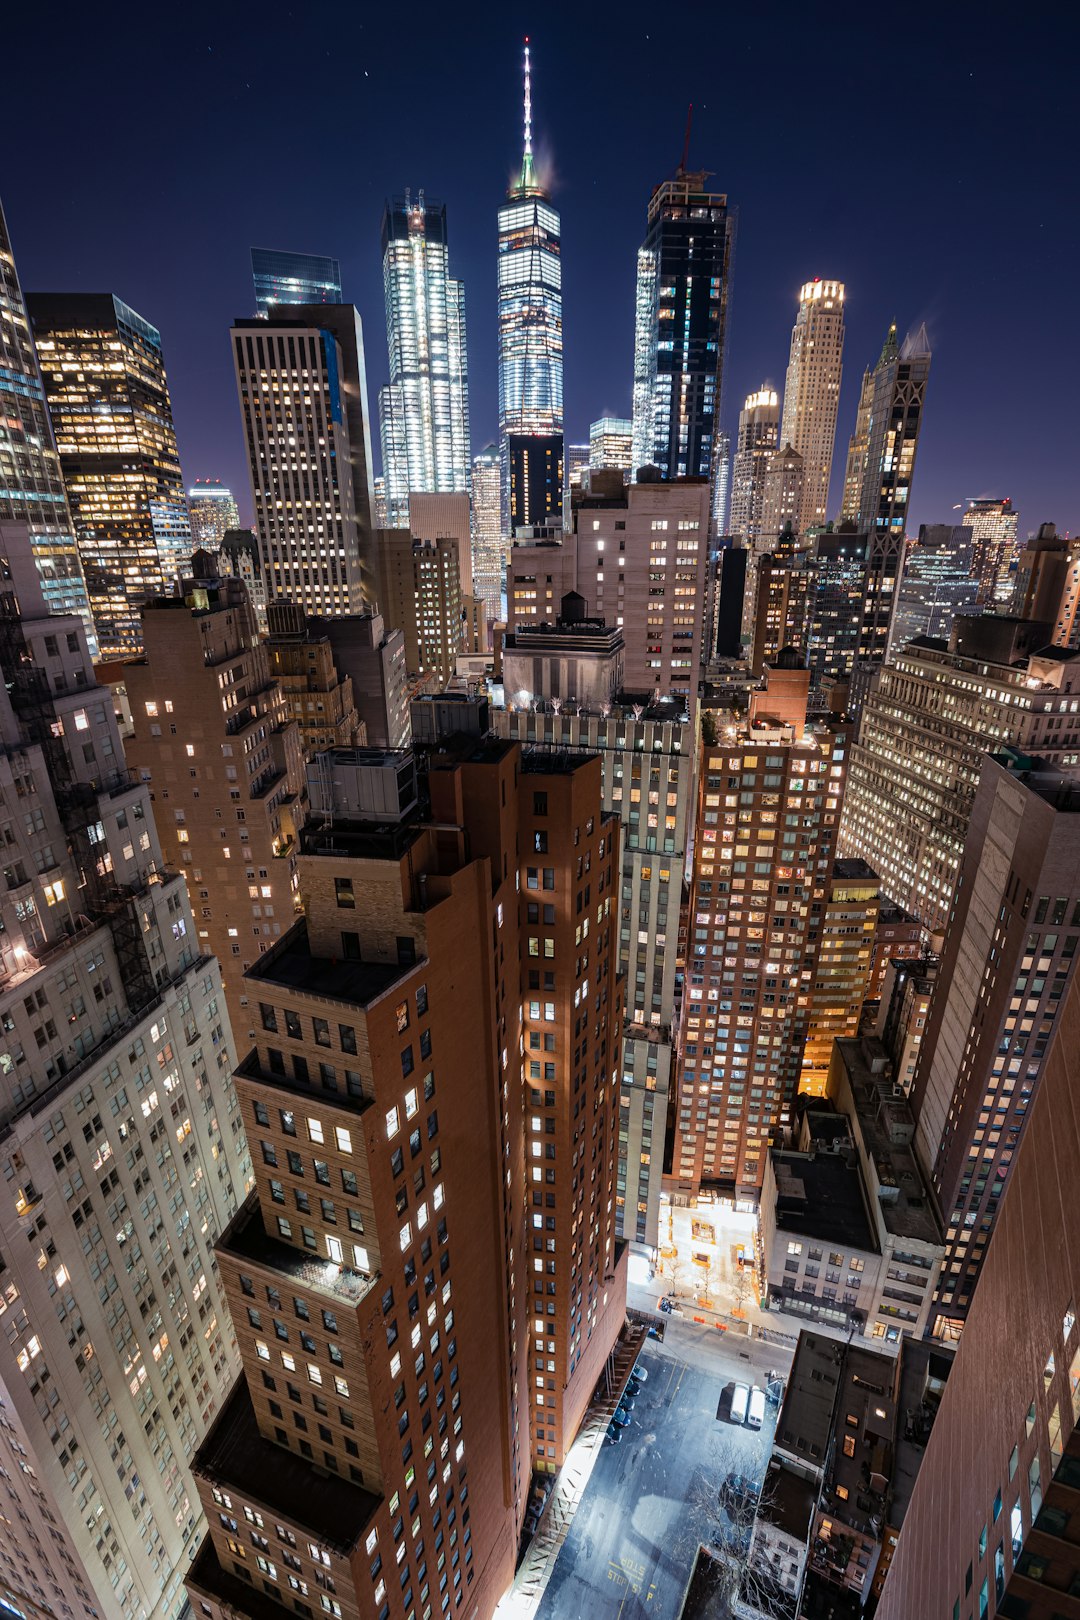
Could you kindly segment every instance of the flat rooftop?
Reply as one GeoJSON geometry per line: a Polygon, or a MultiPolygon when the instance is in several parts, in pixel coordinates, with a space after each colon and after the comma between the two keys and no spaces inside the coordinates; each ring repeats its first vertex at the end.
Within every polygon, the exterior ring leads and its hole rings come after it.
{"type": "Polygon", "coordinates": [[[242,1376],[235,1384],[225,1406],[196,1453],[192,1466],[194,1474],[243,1496],[266,1509],[270,1515],[307,1530],[314,1541],[329,1545],[347,1557],[364,1533],[382,1499],[363,1488],[312,1466],[310,1462],[261,1436],[246,1382],[242,1376]]]}
{"type": "Polygon", "coordinates": [[[253,1190],[218,1240],[216,1249],[240,1260],[270,1269],[306,1287],[311,1287],[336,1300],[353,1306],[358,1305],[375,1284],[375,1275],[363,1273],[291,1246],[266,1233],[259,1208],[257,1193],[253,1190]]]}
{"type": "Polygon", "coordinates": [[[775,1438],[776,1445],[820,1467],[824,1465],[843,1368],[845,1347],[841,1341],[803,1330],[799,1337],[785,1395],[778,1416],[775,1438]]]}
{"type": "Polygon", "coordinates": [[[314,957],[310,949],[306,921],[300,920],[272,950],[252,964],[245,977],[252,981],[269,983],[353,1006],[367,1006],[413,969],[416,964],[382,963],[314,957]]]}
{"type": "Polygon", "coordinates": [[[758,1516],[803,1543],[807,1540],[818,1493],[816,1484],[795,1471],[781,1458],[774,1455],[768,1464],[762,1488],[758,1516]]]}
{"type": "Polygon", "coordinates": [[[875,1036],[862,1039],[840,1039],[835,1044],[846,1069],[863,1142],[877,1172],[879,1182],[890,1196],[877,1199],[885,1226],[890,1235],[936,1244],[944,1242],[938,1216],[913,1150],[914,1123],[909,1104],[903,1097],[895,1097],[890,1069],[884,1063],[879,1071],[872,1070],[867,1057],[885,1056],[884,1046],[875,1036]]]}
{"type": "Polygon", "coordinates": [[[777,1151],[772,1153],[772,1163],[777,1185],[776,1226],[778,1231],[796,1233],[821,1242],[871,1252],[877,1252],[877,1243],[867,1215],[859,1167],[840,1153],[821,1151],[811,1154],[777,1151]]]}

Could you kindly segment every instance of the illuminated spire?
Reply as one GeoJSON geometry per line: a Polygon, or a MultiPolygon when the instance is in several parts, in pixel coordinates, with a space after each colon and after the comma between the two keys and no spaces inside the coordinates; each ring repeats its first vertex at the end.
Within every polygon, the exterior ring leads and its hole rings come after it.
{"type": "Polygon", "coordinates": [[[523,159],[520,179],[517,189],[522,192],[538,189],[533,163],[532,140],[531,64],[530,58],[529,39],[526,35],[524,50],[524,136],[523,159]]]}

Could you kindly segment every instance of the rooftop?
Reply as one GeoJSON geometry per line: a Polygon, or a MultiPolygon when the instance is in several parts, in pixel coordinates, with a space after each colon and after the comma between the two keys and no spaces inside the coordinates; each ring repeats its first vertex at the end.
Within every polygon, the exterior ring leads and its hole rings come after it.
{"type": "Polygon", "coordinates": [[[260,1435],[246,1380],[239,1378],[222,1411],[196,1453],[192,1466],[195,1475],[232,1490],[267,1509],[269,1514],[305,1529],[315,1541],[348,1556],[381,1503],[377,1495],[324,1471],[260,1435]]]}
{"type": "Polygon", "coordinates": [[[900,1529],[911,1497],[944,1386],[952,1366],[953,1354],[926,1341],[904,1336],[900,1352],[900,1385],[897,1406],[896,1440],[889,1516],[889,1524],[900,1529]]]}
{"type": "Polygon", "coordinates": [[[849,881],[878,881],[878,874],[865,860],[858,858],[836,859],[834,863],[834,873],[837,878],[849,881]]]}
{"type": "Polygon", "coordinates": [[[876,1253],[877,1244],[866,1213],[859,1166],[842,1153],[817,1151],[806,1154],[774,1150],[771,1161],[777,1185],[776,1227],[779,1232],[796,1233],[820,1241],[876,1253]]]}
{"type": "Polygon", "coordinates": [[[245,977],[253,981],[262,981],[354,1006],[367,1006],[384,993],[405,974],[412,971],[415,963],[403,964],[331,959],[313,956],[309,945],[306,920],[300,919],[272,950],[252,964],[245,977]]]}
{"type": "Polygon", "coordinates": [[[262,1221],[257,1193],[252,1191],[218,1240],[217,1249],[267,1269],[342,1302],[356,1306],[374,1285],[375,1277],[335,1263],[285,1243],[267,1234],[262,1221]]]}
{"type": "Polygon", "coordinates": [[[804,1330],[799,1337],[784,1399],[778,1417],[774,1443],[795,1455],[823,1467],[843,1368],[845,1346],[841,1341],[804,1330]]]}
{"type": "Polygon", "coordinates": [[[817,1485],[793,1469],[780,1457],[773,1455],[768,1464],[762,1488],[758,1516],[800,1541],[806,1542],[817,1497],[817,1485]]]}
{"type": "Polygon", "coordinates": [[[886,1230],[895,1237],[913,1239],[933,1245],[942,1243],[943,1236],[934,1205],[913,1150],[914,1120],[906,1097],[897,1094],[884,1046],[876,1036],[859,1039],[838,1039],[834,1047],[847,1075],[861,1136],[879,1180],[878,1202],[886,1230]]]}
{"type": "Polygon", "coordinates": [[[895,1359],[853,1343],[846,1346],[834,1427],[854,1442],[850,1456],[837,1439],[832,1446],[824,1486],[823,1507],[842,1522],[864,1534],[880,1536],[885,1520],[885,1499],[892,1473],[893,1439],[895,1420],[894,1383],[897,1367],[895,1359]]]}

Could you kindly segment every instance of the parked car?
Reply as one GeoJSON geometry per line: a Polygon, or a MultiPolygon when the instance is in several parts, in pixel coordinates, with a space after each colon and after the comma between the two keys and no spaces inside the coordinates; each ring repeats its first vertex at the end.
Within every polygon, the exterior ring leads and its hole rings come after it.
{"type": "Polygon", "coordinates": [[[623,1430],[613,1423],[609,1425],[606,1434],[606,1443],[614,1445],[620,1444],[623,1439],[623,1430]]]}
{"type": "Polygon", "coordinates": [[[730,1411],[730,1421],[737,1424],[742,1425],[746,1418],[750,1392],[748,1385],[741,1383],[735,1383],[732,1393],[730,1411]]]}
{"type": "Polygon", "coordinates": [[[764,1420],[765,1410],[765,1392],[760,1386],[754,1385],[750,1392],[746,1420],[747,1426],[753,1429],[761,1429],[764,1420]]]}
{"type": "Polygon", "coordinates": [[[626,1386],[626,1393],[632,1397],[636,1397],[640,1392],[642,1386],[635,1377],[631,1376],[626,1386]]]}
{"type": "Polygon", "coordinates": [[[756,1507],[760,1494],[760,1487],[746,1475],[735,1472],[728,1474],[720,1486],[719,1497],[720,1505],[730,1513],[744,1513],[756,1507]]]}
{"type": "Polygon", "coordinates": [[[648,1370],[636,1364],[632,1376],[639,1384],[643,1384],[648,1381],[649,1375],[648,1370]]]}
{"type": "Polygon", "coordinates": [[[631,1420],[630,1414],[625,1411],[622,1407],[618,1407],[611,1419],[611,1424],[621,1429],[629,1425],[631,1420]]]}

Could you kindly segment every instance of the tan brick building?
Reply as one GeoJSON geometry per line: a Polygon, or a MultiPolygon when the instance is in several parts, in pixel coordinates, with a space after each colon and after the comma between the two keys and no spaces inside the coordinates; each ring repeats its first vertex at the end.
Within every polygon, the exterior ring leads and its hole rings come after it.
{"type": "Polygon", "coordinates": [[[289,717],[283,690],[271,679],[267,650],[258,638],[246,590],[238,579],[193,583],[186,597],[160,598],[146,605],[143,615],[144,657],[124,667],[134,730],[124,741],[129,763],[149,785],[164,856],[185,874],[201,951],[219,957],[236,1043],[243,1051],[252,1028],[243,976],[246,968],[288,931],[294,920],[296,835],[304,813],[304,784],[300,730],[289,717]]]}
{"type": "Polygon", "coordinates": [[[820,916],[817,963],[810,995],[808,1024],[799,1085],[800,1092],[824,1096],[834,1041],[853,1038],[858,1032],[863,1005],[867,995],[880,897],[880,880],[866,862],[859,859],[835,862],[820,916]]]}
{"type": "Polygon", "coordinates": [[[702,744],[689,916],[673,1166],[675,1196],[692,1195],[705,1183],[726,1196],[757,1196],[771,1132],[787,1123],[801,1073],[826,902],[831,883],[850,729],[840,720],[807,721],[808,672],[783,654],[776,667],[766,671],[766,688],[753,694],[747,723],[705,737],[702,744]]]}
{"type": "Polygon", "coordinates": [[[625,1262],[613,1230],[620,995],[614,940],[619,824],[602,812],[598,760],[552,767],[509,743],[483,743],[463,759],[436,761],[431,780],[432,825],[421,823],[411,794],[409,757],[360,751],[334,765],[340,796],[332,819],[307,826],[299,866],[304,919],[249,970],[247,989],[258,1015],[255,1045],[236,1077],[256,1169],[256,1188],[220,1241],[219,1254],[245,1373],[194,1462],[211,1529],[187,1582],[197,1613],[212,1617],[318,1613],[399,1620],[420,1612],[490,1616],[512,1577],[532,1469],[561,1464],[624,1320],[625,1262]],[[357,816],[360,801],[380,807],[378,822],[357,816]]]}
{"type": "Polygon", "coordinates": [[[265,639],[271,675],[283,692],[289,716],[298,724],[304,753],[309,756],[321,748],[363,746],[366,742],[366,729],[358,717],[351,676],[338,670],[330,640],[320,620],[313,623],[302,607],[280,598],[268,607],[269,633],[265,639]]]}

